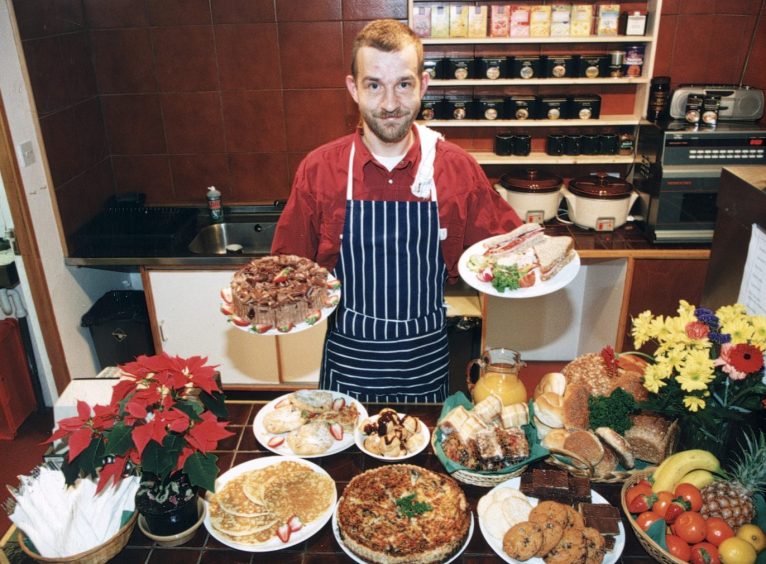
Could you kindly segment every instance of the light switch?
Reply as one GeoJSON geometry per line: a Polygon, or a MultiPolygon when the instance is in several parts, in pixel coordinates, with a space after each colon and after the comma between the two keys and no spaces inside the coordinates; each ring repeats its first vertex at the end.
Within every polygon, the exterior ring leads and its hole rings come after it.
{"type": "Polygon", "coordinates": [[[35,156],[33,145],[31,141],[27,141],[19,145],[19,151],[21,160],[24,167],[34,164],[36,159],[35,156]]]}

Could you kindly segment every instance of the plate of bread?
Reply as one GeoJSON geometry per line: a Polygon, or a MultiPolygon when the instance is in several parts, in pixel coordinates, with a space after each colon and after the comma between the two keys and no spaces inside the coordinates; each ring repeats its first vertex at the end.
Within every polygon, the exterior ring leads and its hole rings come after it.
{"type": "Polygon", "coordinates": [[[678,437],[678,424],[661,416],[638,410],[634,405],[647,398],[647,391],[643,386],[642,365],[629,355],[616,356],[609,346],[599,353],[589,353],[578,357],[564,367],[560,373],[545,374],[535,389],[533,397],[534,415],[533,421],[542,445],[553,453],[548,462],[564,467],[574,473],[588,475],[592,481],[605,483],[621,482],[637,471],[659,463],[674,451],[678,437]],[[598,404],[609,416],[598,418],[598,404]]]}
{"type": "Polygon", "coordinates": [[[458,262],[458,270],[462,279],[473,288],[492,296],[507,298],[528,298],[542,296],[563,288],[575,278],[580,268],[580,257],[574,249],[574,239],[569,236],[551,236],[544,233],[544,228],[538,223],[526,223],[506,234],[488,238],[473,245],[465,250],[458,262]]]}
{"type": "Polygon", "coordinates": [[[360,402],[342,393],[323,390],[299,390],[274,399],[259,410],[253,422],[253,431],[257,440],[267,449],[277,454],[298,456],[304,458],[311,458],[329,455],[343,451],[355,443],[354,431],[360,421],[367,419],[367,411],[360,402]]]}

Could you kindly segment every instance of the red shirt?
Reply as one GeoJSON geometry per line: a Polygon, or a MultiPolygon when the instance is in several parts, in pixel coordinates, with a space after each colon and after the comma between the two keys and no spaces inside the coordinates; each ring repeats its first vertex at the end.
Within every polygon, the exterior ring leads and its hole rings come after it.
{"type": "MultiPolygon", "coordinates": [[[[361,130],[326,144],[309,153],[299,166],[293,184],[290,196],[277,226],[272,246],[272,254],[294,254],[312,259],[332,271],[340,253],[340,241],[344,226],[348,164],[352,140],[356,140],[356,152],[353,167],[354,183],[353,198],[361,200],[423,201],[412,194],[410,188],[420,161],[421,151],[417,128],[413,128],[415,138],[411,148],[399,164],[390,172],[376,160],[362,141],[361,130]]],[[[490,236],[507,232],[523,222],[506,201],[495,191],[478,163],[464,150],[452,143],[439,141],[436,150],[434,173],[441,228],[447,228],[447,237],[441,243],[449,280],[458,277],[457,263],[463,251],[473,244],[490,236]]]]}

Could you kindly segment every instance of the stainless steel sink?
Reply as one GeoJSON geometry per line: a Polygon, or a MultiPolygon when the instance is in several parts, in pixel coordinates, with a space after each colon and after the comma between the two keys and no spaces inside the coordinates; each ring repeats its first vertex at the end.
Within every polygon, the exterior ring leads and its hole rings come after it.
{"type": "Polygon", "coordinates": [[[189,251],[196,254],[211,255],[233,255],[237,254],[254,255],[262,255],[269,254],[277,220],[277,217],[267,217],[260,220],[236,221],[210,225],[201,229],[188,246],[189,251]]]}

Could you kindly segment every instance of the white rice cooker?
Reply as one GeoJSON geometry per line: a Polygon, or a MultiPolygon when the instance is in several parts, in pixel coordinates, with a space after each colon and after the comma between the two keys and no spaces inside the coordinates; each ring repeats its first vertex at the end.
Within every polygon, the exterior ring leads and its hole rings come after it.
{"type": "Polygon", "coordinates": [[[535,169],[530,168],[513,171],[501,176],[495,188],[515,210],[521,219],[527,222],[543,223],[554,218],[562,197],[561,190],[563,186],[562,179],[556,175],[535,169]]]}
{"type": "Polygon", "coordinates": [[[610,176],[605,173],[600,173],[571,179],[568,188],[562,188],[563,197],[567,200],[570,220],[579,227],[593,229],[599,231],[611,231],[626,223],[629,211],[638,197],[638,192],[634,191],[632,185],[624,180],[610,176]]]}

